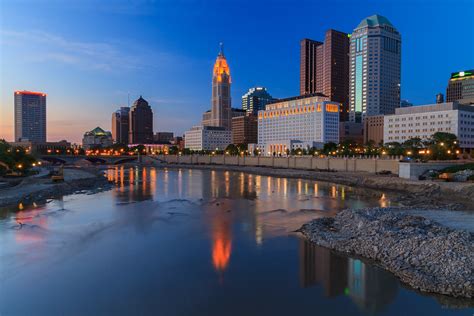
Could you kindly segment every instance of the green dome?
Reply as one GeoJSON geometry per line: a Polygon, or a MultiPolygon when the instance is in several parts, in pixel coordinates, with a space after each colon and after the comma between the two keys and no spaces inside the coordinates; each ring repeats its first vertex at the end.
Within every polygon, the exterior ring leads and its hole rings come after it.
{"type": "Polygon", "coordinates": [[[392,27],[394,27],[393,26],[389,20],[385,17],[380,15],[373,15],[371,16],[366,18],[362,20],[356,29],[362,28],[365,27],[371,27],[381,25],[388,25],[392,27]]]}

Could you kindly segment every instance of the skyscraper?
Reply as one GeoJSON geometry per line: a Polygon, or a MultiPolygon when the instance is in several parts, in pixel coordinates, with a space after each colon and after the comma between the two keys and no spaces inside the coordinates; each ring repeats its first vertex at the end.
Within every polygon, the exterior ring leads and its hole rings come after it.
{"type": "Polygon", "coordinates": [[[341,104],[340,120],[344,121],[347,120],[349,109],[349,46],[350,46],[348,34],[331,29],[326,32],[324,43],[308,39],[303,39],[300,43],[300,94],[305,95],[315,93],[321,93],[329,97],[331,101],[337,102],[341,104]]]}
{"type": "Polygon", "coordinates": [[[474,103],[474,68],[473,70],[469,70],[452,73],[449,81],[446,93],[446,101],[449,102],[457,101],[468,104],[474,103]]]}
{"type": "Polygon", "coordinates": [[[212,82],[212,88],[211,111],[203,114],[203,120],[202,125],[223,127],[229,129],[231,128],[231,96],[230,92],[231,84],[230,68],[224,55],[222,42],[221,44],[220,51],[214,64],[212,82]]]}
{"type": "Polygon", "coordinates": [[[152,110],[147,101],[140,96],[140,98],[136,100],[130,110],[129,117],[129,144],[149,144],[153,143],[153,114],[152,110]]]}
{"type": "Polygon", "coordinates": [[[359,120],[360,116],[368,116],[394,113],[395,108],[399,107],[400,101],[401,59],[401,35],[389,21],[387,18],[379,15],[374,15],[362,20],[352,33],[350,41],[350,115],[351,121],[359,120]]]}
{"type": "Polygon", "coordinates": [[[122,107],[112,114],[112,136],[115,143],[128,144],[129,138],[129,117],[130,107],[122,107]]]}
{"type": "Polygon", "coordinates": [[[14,106],[15,136],[15,141],[23,141],[28,140],[34,142],[46,142],[46,93],[27,91],[14,91],[14,106]]]}
{"type": "Polygon", "coordinates": [[[247,93],[242,96],[242,109],[246,111],[248,115],[249,114],[257,115],[259,110],[264,110],[267,103],[274,101],[273,97],[272,97],[264,87],[255,87],[249,89],[247,93]]]}

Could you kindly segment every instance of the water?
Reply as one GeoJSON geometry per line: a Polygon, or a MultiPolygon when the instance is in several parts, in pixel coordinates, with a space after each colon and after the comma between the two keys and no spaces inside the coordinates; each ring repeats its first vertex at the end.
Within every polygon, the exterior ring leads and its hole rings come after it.
{"type": "Polygon", "coordinates": [[[473,308],[453,309],[454,305],[467,303],[462,301],[423,295],[404,287],[390,274],[372,265],[357,259],[340,256],[326,249],[314,246],[291,232],[304,222],[319,216],[331,216],[344,207],[390,206],[390,196],[382,193],[317,182],[260,176],[235,172],[190,170],[128,169],[119,167],[108,171],[107,176],[119,184],[113,190],[96,194],[76,194],[52,201],[39,201],[34,205],[0,210],[0,315],[271,315],[288,315],[307,314],[332,315],[473,315],[473,308]]]}

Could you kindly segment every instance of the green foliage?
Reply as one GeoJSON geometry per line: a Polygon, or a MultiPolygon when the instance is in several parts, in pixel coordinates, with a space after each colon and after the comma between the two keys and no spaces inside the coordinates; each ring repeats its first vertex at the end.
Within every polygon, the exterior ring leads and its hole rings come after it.
{"type": "Polygon", "coordinates": [[[464,170],[474,170],[474,163],[467,163],[469,164],[458,165],[445,168],[442,171],[441,169],[442,174],[443,172],[448,173],[453,173],[464,170]]]}
{"type": "Polygon", "coordinates": [[[32,165],[36,160],[34,157],[26,152],[25,148],[21,147],[16,147],[14,148],[8,144],[5,140],[0,140],[0,162],[1,168],[0,173],[5,174],[7,170],[12,170],[18,172],[22,174],[27,174],[30,169],[32,165]]]}

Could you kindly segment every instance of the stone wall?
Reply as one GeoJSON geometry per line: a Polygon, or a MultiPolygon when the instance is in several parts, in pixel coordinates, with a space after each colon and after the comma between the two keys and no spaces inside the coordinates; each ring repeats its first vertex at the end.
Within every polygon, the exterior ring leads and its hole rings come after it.
{"type": "Polygon", "coordinates": [[[355,172],[363,172],[374,173],[382,171],[389,171],[394,174],[399,174],[399,165],[401,164],[398,159],[362,158],[340,158],[336,157],[324,158],[303,156],[305,157],[276,157],[222,156],[196,155],[183,156],[164,155],[156,157],[168,163],[193,164],[207,164],[230,165],[253,166],[257,166],[277,168],[309,170],[329,170],[355,172]]]}

